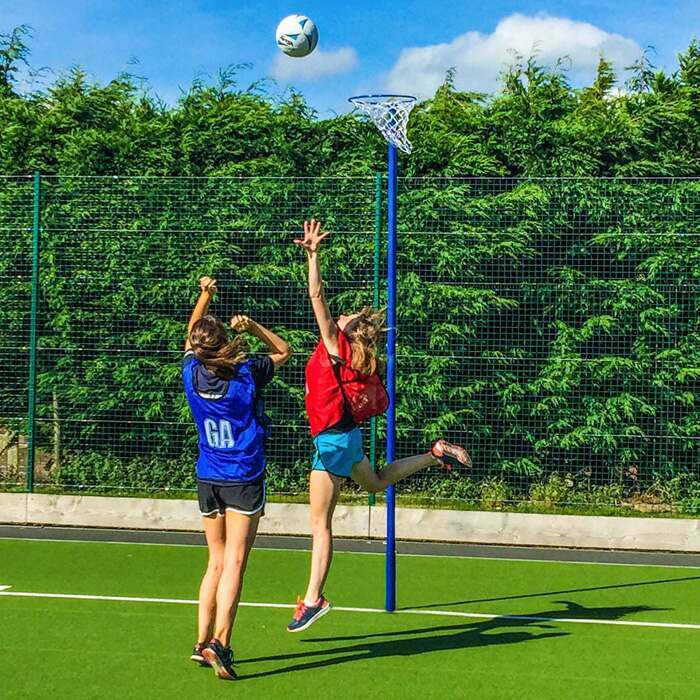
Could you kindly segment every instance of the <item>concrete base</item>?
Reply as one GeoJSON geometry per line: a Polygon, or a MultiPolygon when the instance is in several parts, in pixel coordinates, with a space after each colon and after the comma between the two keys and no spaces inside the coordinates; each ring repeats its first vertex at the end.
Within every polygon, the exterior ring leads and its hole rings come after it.
{"type": "MultiPolygon", "coordinates": [[[[408,540],[487,544],[687,552],[700,552],[700,519],[684,519],[553,515],[403,508],[396,510],[397,538],[408,540]]],[[[155,530],[198,531],[202,529],[196,501],[97,496],[75,496],[9,493],[0,493],[0,523],[155,530]]],[[[334,533],[340,537],[381,538],[386,530],[386,510],[382,507],[339,505],[334,518],[334,533]]],[[[262,535],[310,535],[308,506],[303,504],[268,503],[259,530],[262,535]]]]}

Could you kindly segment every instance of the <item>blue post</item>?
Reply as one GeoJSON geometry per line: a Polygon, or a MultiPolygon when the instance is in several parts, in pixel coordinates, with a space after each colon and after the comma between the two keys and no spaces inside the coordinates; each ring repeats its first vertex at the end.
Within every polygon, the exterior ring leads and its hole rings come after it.
{"type": "MultiPolygon", "coordinates": [[[[388,328],[387,347],[387,373],[386,377],[389,400],[387,415],[387,433],[386,456],[387,464],[392,462],[395,457],[395,388],[396,366],[396,272],[397,170],[397,149],[392,143],[388,145],[388,228],[387,293],[387,324],[388,328]]],[[[396,605],[396,562],[395,539],[395,490],[393,485],[387,489],[386,498],[387,531],[386,542],[386,598],[385,607],[387,612],[394,612],[396,605]]]]}

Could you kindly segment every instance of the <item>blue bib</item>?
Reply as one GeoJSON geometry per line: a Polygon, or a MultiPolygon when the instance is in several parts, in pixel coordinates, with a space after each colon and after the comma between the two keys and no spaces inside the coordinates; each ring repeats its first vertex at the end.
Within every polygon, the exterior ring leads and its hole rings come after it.
{"type": "Polygon", "coordinates": [[[199,455],[196,468],[198,478],[202,480],[232,482],[249,482],[261,477],[265,468],[264,446],[265,432],[256,415],[256,386],[247,361],[237,366],[234,377],[229,381],[225,392],[219,398],[203,398],[195,388],[195,372],[201,364],[195,357],[188,357],[183,364],[182,372],[184,388],[199,435],[199,455]]]}

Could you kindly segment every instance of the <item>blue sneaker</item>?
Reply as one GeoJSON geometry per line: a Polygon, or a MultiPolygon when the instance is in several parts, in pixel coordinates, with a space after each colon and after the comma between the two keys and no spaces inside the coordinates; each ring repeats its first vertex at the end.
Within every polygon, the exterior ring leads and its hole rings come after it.
{"type": "Polygon", "coordinates": [[[230,647],[224,647],[217,639],[212,639],[202,650],[203,659],[213,668],[216,675],[223,680],[235,680],[237,676],[233,668],[234,662],[233,653],[230,647]]]}
{"type": "Polygon", "coordinates": [[[308,628],[317,620],[330,611],[331,605],[322,594],[313,606],[307,606],[301,598],[298,598],[293,620],[288,624],[287,629],[290,632],[300,632],[308,628]]]}

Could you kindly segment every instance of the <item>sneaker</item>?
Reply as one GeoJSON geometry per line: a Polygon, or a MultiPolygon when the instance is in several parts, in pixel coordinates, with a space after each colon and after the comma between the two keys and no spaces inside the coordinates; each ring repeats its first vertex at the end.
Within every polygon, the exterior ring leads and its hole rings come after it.
{"type": "Polygon", "coordinates": [[[449,470],[455,467],[469,467],[473,464],[471,458],[465,449],[458,445],[450,443],[442,439],[438,439],[433,445],[431,449],[431,454],[445,469],[449,470]]]}
{"type": "Polygon", "coordinates": [[[290,632],[300,632],[308,628],[317,620],[330,611],[331,605],[322,594],[313,606],[307,606],[301,598],[298,598],[293,620],[288,624],[287,629],[290,632]]]}
{"type": "Polygon", "coordinates": [[[193,661],[198,663],[203,666],[209,666],[209,664],[204,658],[202,654],[203,649],[206,647],[206,643],[199,643],[199,642],[194,645],[190,658],[193,661]]]}
{"type": "Polygon", "coordinates": [[[235,680],[237,676],[233,668],[234,662],[233,653],[230,647],[224,647],[217,639],[212,639],[202,650],[202,655],[205,661],[213,668],[216,675],[220,678],[226,680],[235,680]]]}

